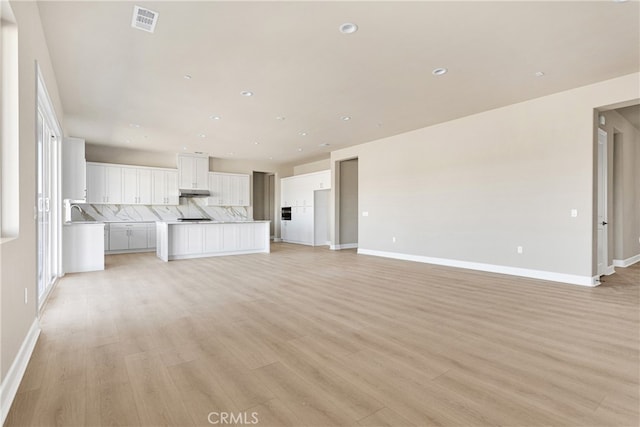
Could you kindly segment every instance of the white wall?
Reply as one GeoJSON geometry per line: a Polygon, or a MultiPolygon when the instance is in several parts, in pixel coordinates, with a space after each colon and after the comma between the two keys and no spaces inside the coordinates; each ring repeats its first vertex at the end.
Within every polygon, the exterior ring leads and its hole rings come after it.
{"type": "Polygon", "coordinates": [[[303,164],[299,165],[293,167],[293,175],[299,175],[316,172],[323,171],[330,169],[330,160],[329,158],[317,161],[303,164]]]}
{"type": "Polygon", "coordinates": [[[19,154],[19,210],[20,224],[18,236],[14,239],[3,243],[0,247],[1,278],[0,282],[1,302],[1,377],[3,382],[30,328],[36,319],[37,314],[36,299],[36,224],[34,220],[34,208],[36,197],[36,75],[35,60],[39,64],[59,121],[64,122],[57,88],[56,81],[42,29],[37,2],[11,2],[18,27],[19,48],[19,133],[20,137],[19,154]],[[29,294],[28,303],[24,304],[24,291],[26,287],[29,294]]]}
{"type": "MultiPolygon", "coordinates": [[[[622,77],[485,112],[403,134],[333,152],[331,157],[334,185],[336,165],[340,160],[359,157],[359,211],[369,211],[369,217],[359,217],[359,249],[492,265],[568,275],[580,282],[590,280],[595,274],[593,242],[595,229],[593,217],[594,197],[594,108],[640,98],[640,73],[622,77]],[[569,216],[572,209],[578,209],[578,218],[569,216]],[[523,246],[523,254],[516,254],[517,246],[523,246]]],[[[336,209],[333,209],[332,245],[336,243],[336,209]]]]}

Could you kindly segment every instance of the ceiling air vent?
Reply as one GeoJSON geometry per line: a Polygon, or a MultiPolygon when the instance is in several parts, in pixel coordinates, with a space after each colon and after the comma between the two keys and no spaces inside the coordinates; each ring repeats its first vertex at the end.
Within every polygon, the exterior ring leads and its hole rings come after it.
{"type": "Polygon", "coordinates": [[[159,14],[157,12],[137,6],[134,6],[133,16],[132,21],[132,27],[149,32],[153,33],[158,19],[159,14]]]}

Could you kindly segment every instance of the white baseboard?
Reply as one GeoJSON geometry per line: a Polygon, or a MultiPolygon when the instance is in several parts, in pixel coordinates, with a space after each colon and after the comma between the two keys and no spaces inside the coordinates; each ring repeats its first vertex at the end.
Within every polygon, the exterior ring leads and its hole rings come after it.
{"type": "Polygon", "coordinates": [[[0,425],[3,425],[8,414],[25,372],[30,359],[34,350],[41,330],[40,329],[37,317],[32,324],[13,362],[0,386],[0,396],[1,420],[0,425]]]}
{"type": "Polygon", "coordinates": [[[358,243],[347,243],[349,244],[330,245],[330,250],[334,250],[351,249],[357,249],[358,247],[358,243]]]}
{"type": "Polygon", "coordinates": [[[611,275],[615,273],[615,266],[613,265],[609,265],[605,270],[604,275],[611,275]]]}
{"type": "Polygon", "coordinates": [[[636,263],[640,262],[640,254],[639,254],[632,257],[622,260],[613,259],[613,266],[616,267],[621,267],[625,268],[630,266],[636,263]]]}
{"type": "Polygon", "coordinates": [[[273,242],[275,243],[282,242],[282,239],[281,238],[273,237],[273,242]]]}
{"type": "Polygon", "coordinates": [[[381,251],[365,249],[358,249],[358,254],[377,256],[402,260],[454,267],[517,276],[537,279],[578,285],[585,286],[594,287],[600,284],[597,277],[583,276],[528,269],[513,267],[448,259],[438,258],[381,251]]]}

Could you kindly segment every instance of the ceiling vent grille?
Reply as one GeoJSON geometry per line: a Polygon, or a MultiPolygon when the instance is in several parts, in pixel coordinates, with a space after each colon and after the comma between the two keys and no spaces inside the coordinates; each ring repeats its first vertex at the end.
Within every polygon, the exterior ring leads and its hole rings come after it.
{"type": "Polygon", "coordinates": [[[153,33],[158,19],[159,14],[151,10],[143,8],[139,6],[134,6],[133,16],[132,21],[132,27],[149,32],[153,33]]]}

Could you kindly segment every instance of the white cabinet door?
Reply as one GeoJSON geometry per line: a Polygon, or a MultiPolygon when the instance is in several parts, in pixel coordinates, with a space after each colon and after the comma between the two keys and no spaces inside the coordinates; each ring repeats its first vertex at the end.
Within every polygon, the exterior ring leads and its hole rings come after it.
{"type": "Polygon", "coordinates": [[[106,198],[105,203],[112,204],[118,204],[122,202],[122,168],[114,166],[107,166],[104,168],[105,172],[106,194],[106,198]]]}
{"type": "Polygon", "coordinates": [[[184,189],[207,189],[208,185],[208,181],[209,163],[208,156],[204,155],[180,154],[177,156],[178,164],[178,172],[179,188],[184,189]]]}
{"type": "Polygon", "coordinates": [[[236,187],[237,195],[236,199],[237,203],[237,206],[250,206],[250,179],[249,175],[239,175],[235,177],[236,181],[236,187]]]}
{"type": "Polygon", "coordinates": [[[166,189],[167,205],[179,205],[178,178],[178,171],[166,171],[166,189]]]}
{"type": "Polygon", "coordinates": [[[203,226],[194,224],[187,225],[188,244],[187,249],[187,253],[192,254],[202,253],[204,248],[204,233],[203,226]]]}
{"type": "Polygon", "coordinates": [[[151,183],[152,193],[151,204],[156,205],[175,205],[179,204],[178,195],[178,184],[177,186],[178,175],[177,171],[165,170],[154,170],[151,171],[151,183]]]}
{"type": "Polygon", "coordinates": [[[147,205],[151,204],[152,197],[151,180],[151,170],[149,169],[129,167],[122,167],[122,204],[142,204],[147,205]]]}
{"type": "Polygon", "coordinates": [[[208,189],[210,194],[206,201],[208,206],[220,206],[223,204],[222,193],[222,175],[215,173],[209,173],[208,179],[209,181],[208,189]]]}
{"type": "Polygon", "coordinates": [[[122,202],[122,168],[117,166],[94,164],[87,164],[87,203],[104,204],[118,204],[122,202]]]}
{"type": "Polygon", "coordinates": [[[128,228],[112,224],[110,227],[109,238],[109,250],[112,251],[121,250],[125,250],[129,249],[129,237],[128,228]]]}
{"type": "Polygon", "coordinates": [[[223,250],[223,229],[225,225],[207,225],[204,230],[205,234],[204,238],[205,242],[205,246],[204,251],[207,253],[219,252],[223,250]]]}
{"type": "Polygon", "coordinates": [[[98,204],[105,203],[106,197],[106,184],[105,167],[101,165],[87,164],[87,203],[94,204],[98,204]]]}
{"type": "Polygon", "coordinates": [[[146,224],[136,224],[135,226],[129,227],[129,249],[144,249],[148,248],[148,235],[147,228],[146,224]]]}
{"type": "Polygon", "coordinates": [[[85,151],[85,141],[82,139],[69,137],[64,139],[62,146],[62,199],[81,200],[86,200],[87,181],[85,151]]]}
{"type": "Polygon", "coordinates": [[[137,169],[133,168],[122,168],[122,179],[123,185],[122,204],[137,204],[139,191],[138,184],[138,176],[137,169]]]}
{"type": "Polygon", "coordinates": [[[140,204],[147,205],[151,204],[152,194],[152,190],[151,169],[138,169],[138,203],[140,204]]]}
{"type": "Polygon", "coordinates": [[[147,248],[156,248],[157,235],[156,230],[156,223],[152,223],[147,225],[147,248]]]}
{"type": "Polygon", "coordinates": [[[235,251],[240,248],[239,243],[239,231],[238,224],[226,224],[223,228],[223,251],[235,251]]]}

